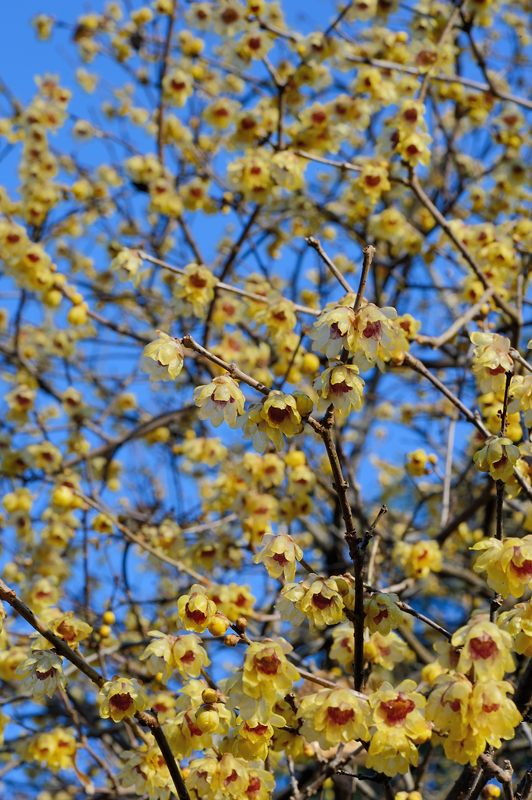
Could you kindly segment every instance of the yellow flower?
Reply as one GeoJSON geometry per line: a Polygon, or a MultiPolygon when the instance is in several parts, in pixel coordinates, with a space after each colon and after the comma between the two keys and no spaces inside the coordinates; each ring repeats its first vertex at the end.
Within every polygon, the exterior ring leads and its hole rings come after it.
{"type": "Polygon", "coordinates": [[[521,721],[522,717],[514,703],[506,694],[514,692],[511,684],[505,681],[491,680],[475,684],[470,701],[470,723],[474,732],[485,739],[486,743],[496,748],[502,747],[502,740],[514,739],[514,730],[521,721]]]}
{"type": "Polygon", "coordinates": [[[532,599],[525,603],[520,603],[508,612],[504,612],[498,616],[497,621],[498,626],[507,631],[514,639],[513,648],[516,653],[522,654],[528,657],[532,657],[532,599]]]}
{"type": "Polygon", "coordinates": [[[228,173],[229,181],[234,190],[241,192],[245,199],[260,203],[265,201],[273,188],[273,182],[271,166],[271,156],[261,149],[250,151],[240,158],[228,164],[228,173]]]}
{"type": "Polygon", "coordinates": [[[435,740],[442,744],[447,757],[462,764],[469,762],[474,765],[487,744],[499,748],[503,739],[511,739],[514,735],[514,729],[521,720],[521,716],[512,700],[506,695],[513,690],[510,683],[494,680],[483,681],[473,684],[461,673],[446,673],[438,678],[427,702],[426,715],[433,722],[435,729],[435,740]]]}
{"type": "Polygon", "coordinates": [[[97,698],[100,716],[104,719],[110,718],[115,722],[119,722],[125,718],[129,718],[148,707],[148,699],[140,683],[135,679],[115,677],[111,680],[105,682],[99,692],[97,698]]]}
{"type": "Polygon", "coordinates": [[[54,20],[53,18],[45,14],[39,14],[32,18],[31,22],[36,32],[38,39],[42,41],[49,39],[53,28],[54,20]]]}
{"type": "Polygon", "coordinates": [[[344,603],[336,582],[333,578],[326,579],[311,575],[303,582],[304,593],[296,604],[298,609],[310,619],[313,624],[320,628],[330,625],[334,625],[344,620],[344,603]]]}
{"type": "Polygon", "coordinates": [[[125,762],[120,772],[120,785],[126,788],[134,790],[137,795],[147,795],[150,800],[158,800],[169,796],[173,786],[169,771],[164,758],[152,735],[148,734],[147,741],[132,750],[127,750],[123,756],[125,762]]]}
{"type": "Polygon", "coordinates": [[[527,428],[532,427],[532,374],[525,375],[513,376],[510,385],[508,411],[511,414],[521,411],[524,416],[524,421],[527,428]]]}
{"type": "MultiPolygon", "coordinates": [[[[324,310],[314,325],[310,335],[314,342],[317,350],[323,353],[329,358],[335,358],[340,355],[343,348],[347,348],[349,343],[352,339],[355,325],[355,317],[353,309],[345,305],[338,305],[324,310]]],[[[347,295],[344,300],[351,299],[347,295]]]]}
{"type": "Polygon", "coordinates": [[[293,648],[283,639],[265,639],[261,642],[254,642],[247,648],[243,668],[242,685],[243,691],[251,698],[263,698],[273,705],[277,699],[282,698],[292,689],[293,683],[299,679],[299,674],[296,668],[288,662],[285,654],[293,648]]]}
{"type": "Polygon", "coordinates": [[[373,713],[373,720],[376,730],[371,739],[365,765],[390,776],[407,772],[410,765],[418,766],[418,751],[416,745],[424,742],[431,737],[431,728],[421,712],[425,705],[425,698],[415,691],[416,685],[414,681],[405,680],[396,689],[385,681],[378,690],[370,695],[369,700],[373,713]]]}
{"type": "Polygon", "coordinates": [[[493,538],[485,539],[473,545],[472,550],[485,551],[475,560],[474,571],[478,573],[486,573],[487,584],[496,592],[506,598],[511,595],[517,598],[521,597],[527,589],[532,589],[532,535],[527,535],[522,538],[504,538],[500,540],[493,538]]]}
{"type": "Polygon", "coordinates": [[[207,267],[193,263],[188,265],[184,269],[184,274],[179,276],[174,287],[174,296],[183,303],[185,313],[193,313],[196,317],[201,318],[214,298],[214,288],[217,284],[217,278],[207,267]]]}
{"type": "Polygon", "coordinates": [[[269,723],[260,723],[256,717],[245,721],[239,718],[237,720],[238,725],[237,730],[239,738],[235,742],[236,747],[235,754],[243,758],[251,760],[259,758],[264,761],[267,756],[272,738],[274,734],[274,727],[269,723]]]}
{"type": "Polygon", "coordinates": [[[500,629],[496,624],[485,619],[477,620],[473,619],[469,624],[458,629],[453,635],[451,641],[452,647],[461,648],[456,670],[466,675],[472,669],[475,680],[501,680],[505,673],[515,670],[515,666],[511,653],[512,640],[510,634],[500,629]]]}
{"type": "Polygon", "coordinates": [[[276,293],[271,293],[268,298],[268,303],[263,304],[262,308],[258,308],[255,318],[258,323],[265,325],[268,332],[274,340],[283,340],[295,327],[297,320],[293,304],[290,300],[284,298],[276,293]]]}
{"type": "Polygon", "coordinates": [[[427,454],[422,448],[408,453],[406,463],[406,469],[409,474],[415,476],[420,476],[428,474],[431,470],[432,466],[436,463],[437,457],[432,454],[427,454]]]}
{"type": "Polygon", "coordinates": [[[29,657],[18,666],[16,672],[23,680],[20,689],[34,697],[52,696],[58,689],[65,689],[65,679],[62,668],[61,658],[54,652],[47,650],[35,650],[29,657]]]}
{"type": "Polygon", "coordinates": [[[155,638],[145,649],[140,658],[147,662],[147,666],[151,674],[162,673],[163,680],[168,681],[173,671],[176,670],[184,677],[198,678],[201,673],[202,669],[210,663],[209,659],[199,637],[193,634],[178,636],[167,635],[159,631],[150,631],[149,635],[155,638]]]}
{"type": "Polygon", "coordinates": [[[264,563],[270,577],[275,578],[281,578],[285,581],[293,581],[295,576],[297,562],[301,560],[303,556],[303,552],[300,547],[296,544],[292,537],[286,534],[282,534],[275,536],[267,533],[262,540],[263,548],[254,558],[254,563],[264,563]]]}
{"type": "Polygon", "coordinates": [[[353,661],[354,657],[354,636],[353,625],[350,623],[345,623],[335,627],[332,632],[333,639],[333,643],[329,654],[331,658],[336,661],[348,672],[352,672],[353,661]]]}
{"type": "Polygon", "coordinates": [[[441,552],[437,542],[429,540],[421,540],[413,544],[408,543],[401,541],[396,544],[393,552],[395,558],[403,568],[407,576],[419,578],[424,578],[428,576],[430,572],[437,572],[441,570],[441,552]]]}
{"type": "Polygon", "coordinates": [[[214,378],[210,384],[196,387],[194,391],[194,402],[200,408],[199,415],[201,419],[208,419],[216,428],[224,421],[231,427],[235,427],[238,417],[242,415],[244,411],[245,398],[236,381],[228,375],[222,375],[214,378]]]}
{"type": "Polygon", "coordinates": [[[394,359],[399,359],[409,350],[409,344],[405,332],[398,322],[397,312],[394,308],[388,307],[380,308],[371,303],[365,303],[356,316],[354,329],[347,338],[347,346],[355,361],[361,369],[369,369],[376,364],[381,370],[385,362],[394,359]]]}
{"type": "Polygon", "coordinates": [[[399,600],[397,595],[390,593],[375,592],[368,597],[366,597],[364,605],[365,613],[365,621],[366,625],[371,632],[378,632],[381,634],[386,635],[401,624],[404,620],[403,614],[395,603],[399,600]]]}
{"type": "Polygon", "coordinates": [[[182,107],[188,98],[192,93],[193,86],[191,76],[184,71],[179,69],[175,69],[168,72],[164,77],[162,86],[163,90],[163,94],[165,101],[171,105],[182,107]]]}
{"type": "Polygon", "coordinates": [[[237,56],[245,62],[248,63],[253,60],[259,60],[265,57],[273,45],[273,41],[272,37],[258,27],[250,27],[242,37],[238,41],[235,48],[237,56]]]}
{"type": "Polygon", "coordinates": [[[261,431],[271,440],[277,449],[281,448],[283,441],[283,434],[288,437],[294,436],[302,431],[302,425],[301,416],[297,408],[296,400],[292,395],[284,394],[279,391],[272,391],[265,400],[260,409],[260,418],[265,424],[261,431]]]}
{"type": "Polygon", "coordinates": [[[355,186],[368,196],[373,204],[377,203],[383,193],[389,191],[391,186],[388,176],[388,164],[384,161],[366,160],[363,165],[360,174],[355,183],[355,186]]]}
{"type": "Polygon", "coordinates": [[[141,275],[139,271],[142,266],[142,259],[136,250],[123,249],[114,257],[111,263],[111,269],[117,272],[120,279],[124,281],[130,279],[136,287],[139,285],[141,275]]]}
{"type": "Polygon", "coordinates": [[[271,175],[276,185],[290,191],[295,191],[303,188],[304,184],[304,173],[308,162],[298,156],[289,150],[283,150],[273,154],[271,165],[271,175]]]}
{"type": "Polygon", "coordinates": [[[392,631],[385,635],[377,631],[370,635],[364,643],[364,658],[371,663],[377,664],[387,670],[393,670],[396,664],[403,663],[412,660],[413,654],[406,644],[396,633],[392,631]]]}
{"type": "Polygon", "coordinates": [[[478,469],[484,472],[488,472],[494,480],[501,480],[508,483],[513,477],[514,467],[520,456],[519,448],[513,444],[509,438],[501,436],[497,436],[489,438],[484,447],[477,451],[473,456],[473,460],[478,469]]]}
{"type": "Polygon", "coordinates": [[[445,739],[449,737],[454,740],[461,740],[465,738],[468,732],[469,716],[469,704],[473,689],[473,683],[463,674],[446,672],[435,679],[434,686],[427,701],[426,712],[426,717],[434,723],[435,732],[443,736],[443,743],[445,747],[445,739]]]}
{"type": "Polygon", "coordinates": [[[27,760],[40,762],[54,772],[65,769],[73,769],[77,747],[76,739],[70,730],[57,727],[47,732],[40,734],[31,738],[25,749],[27,760]]]}
{"type": "Polygon", "coordinates": [[[510,352],[511,343],[509,339],[498,334],[485,333],[476,331],[469,336],[474,345],[472,369],[481,392],[495,391],[504,388],[506,372],[513,372],[513,362],[510,352]]]}
{"type": "Polygon", "coordinates": [[[211,622],[216,614],[217,608],[216,604],[205,595],[205,588],[198,584],[196,584],[191,587],[189,594],[178,597],[178,613],[182,624],[185,629],[195,631],[199,633],[203,632],[211,622]]]}
{"type": "Polygon", "coordinates": [[[145,360],[143,367],[150,375],[150,380],[161,380],[166,381],[175,380],[182,370],[184,361],[184,350],[180,342],[163,332],[159,332],[159,337],[144,347],[143,354],[145,360]]]}
{"type": "Polygon", "coordinates": [[[329,367],[314,381],[314,386],[320,398],[320,410],[324,412],[331,403],[341,416],[347,415],[352,409],[359,410],[362,406],[362,401],[364,382],[359,376],[359,368],[354,365],[339,365],[329,367]]]}
{"type": "Polygon", "coordinates": [[[350,689],[343,689],[327,689],[306,695],[302,698],[297,715],[303,722],[300,732],[309,742],[317,741],[322,748],[326,749],[333,745],[362,740],[366,741],[370,738],[368,727],[370,712],[368,703],[360,698],[359,694],[350,689]]]}

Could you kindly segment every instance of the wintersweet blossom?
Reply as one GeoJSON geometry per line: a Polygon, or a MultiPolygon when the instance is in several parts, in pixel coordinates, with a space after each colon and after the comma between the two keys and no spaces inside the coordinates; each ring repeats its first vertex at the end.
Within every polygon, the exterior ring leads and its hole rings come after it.
{"type": "Polygon", "coordinates": [[[366,763],[366,767],[371,767],[389,776],[407,772],[410,765],[417,766],[419,758],[417,745],[427,741],[431,736],[431,727],[424,715],[425,698],[416,690],[416,683],[411,680],[405,680],[395,688],[385,681],[378,690],[369,696],[369,701],[372,711],[372,719],[375,730],[371,737],[366,763]]]}
{"type": "Polygon", "coordinates": [[[469,336],[474,345],[472,370],[475,376],[481,392],[486,392],[504,387],[506,373],[513,372],[513,360],[510,353],[511,343],[509,339],[498,334],[480,332],[476,331],[469,336]]]}
{"type": "Polygon", "coordinates": [[[518,447],[514,445],[509,438],[502,436],[494,436],[487,440],[486,444],[481,449],[474,453],[473,460],[477,468],[483,472],[488,472],[494,480],[510,481],[513,477],[514,468],[520,457],[520,452],[518,447]]]}
{"type": "Polygon", "coordinates": [[[146,346],[143,351],[144,360],[143,367],[150,375],[150,380],[161,380],[166,381],[175,380],[181,372],[184,362],[184,349],[180,342],[161,331],[158,338],[146,346]]]}
{"type": "Polygon", "coordinates": [[[478,573],[485,573],[488,584],[494,591],[505,597],[511,595],[517,598],[521,597],[527,589],[532,589],[532,535],[528,534],[522,538],[511,537],[500,540],[494,538],[484,539],[472,546],[471,550],[480,551],[480,555],[475,559],[474,571],[478,573]]]}
{"type": "Polygon", "coordinates": [[[242,687],[247,696],[255,698],[264,697],[273,705],[276,699],[283,697],[291,690],[293,683],[299,679],[299,674],[296,668],[287,660],[286,655],[292,648],[284,639],[267,639],[260,642],[253,642],[247,649],[243,666],[242,687]]]}
{"type": "Polygon", "coordinates": [[[115,722],[119,722],[125,718],[129,718],[139,711],[146,709],[148,705],[148,699],[141,685],[137,680],[123,677],[116,677],[105,682],[98,693],[99,715],[104,719],[110,718],[115,722]]]}
{"type": "Polygon", "coordinates": [[[242,415],[244,411],[245,398],[236,381],[228,375],[222,375],[214,378],[212,382],[206,385],[197,387],[194,391],[194,400],[199,409],[199,418],[208,419],[216,428],[224,421],[231,427],[235,427],[238,417],[242,415]]]}
{"type": "Polygon", "coordinates": [[[322,373],[314,382],[314,386],[320,398],[319,410],[324,412],[331,403],[341,416],[345,416],[352,410],[359,410],[362,406],[362,400],[364,381],[359,375],[359,370],[357,366],[350,364],[341,364],[331,366],[322,373]]]}
{"type": "Polygon", "coordinates": [[[303,552],[291,536],[284,534],[274,536],[270,534],[266,534],[262,540],[263,548],[254,558],[254,563],[264,563],[270,577],[277,578],[281,578],[285,581],[293,581],[295,575],[297,563],[303,558],[303,552]]]}
{"type": "Polygon", "coordinates": [[[64,675],[61,658],[55,653],[49,650],[34,650],[32,654],[19,665],[16,671],[19,676],[23,678],[21,688],[23,692],[27,692],[36,697],[52,696],[59,689],[65,689],[66,679],[64,675]]]}
{"type": "Polygon", "coordinates": [[[457,670],[464,674],[472,673],[477,681],[490,679],[501,680],[507,672],[515,670],[515,664],[511,654],[512,641],[510,636],[507,632],[502,630],[494,623],[486,619],[472,619],[469,624],[458,629],[453,635],[451,641],[452,646],[460,649],[457,670]]]}
{"type": "Polygon", "coordinates": [[[326,749],[332,745],[360,740],[366,741],[370,738],[368,726],[370,722],[370,709],[367,701],[362,700],[358,694],[350,689],[328,689],[305,695],[299,705],[298,716],[303,722],[300,733],[310,742],[317,741],[322,748],[326,749]]]}
{"type": "Polygon", "coordinates": [[[204,667],[208,666],[210,661],[205,650],[202,646],[200,638],[194,634],[189,634],[181,636],[174,636],[165,634],[159,631],[150,631],[149,635],[153,637],[153,641],[148,644],[141,656],[141,660],[146,661],[147,666],[152,674],[162,673],[163,680],[168,681],[174,669],[184,677],[197,678],[204,667]]]}
{"type": "Polygon", "coordinates": [[[194,584],[189,591],[189,594],[179,596],[177,604],[178,612],[182,624],[185,629],[195,631],[199,633],[203,632],[213,620],[217,610],[217,606],[207,595],[203,586],[198,584],[194,584]]]}

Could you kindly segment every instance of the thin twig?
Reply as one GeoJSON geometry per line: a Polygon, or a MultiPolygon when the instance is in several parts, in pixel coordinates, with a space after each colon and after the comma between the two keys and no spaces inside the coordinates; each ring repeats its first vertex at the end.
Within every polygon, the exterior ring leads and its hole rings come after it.
{"type": "Polygon", "coordinates": [[[353,289],[337,267],[324,250],[319,240],[312,236],[309,236],[305,238],[306,243],[315,250],[333,275],[338,281],[344,290],[348,293],[352,293],[353,289]]]}
{"type": "Polygon", "coordinates": [[[360,309],[363,300],[366,283],[376,250],[373,245],[369,245],[364,248],[363,253],[364,255],[361,275],[354,306],[354,313],[357,314],[360,309]]]}

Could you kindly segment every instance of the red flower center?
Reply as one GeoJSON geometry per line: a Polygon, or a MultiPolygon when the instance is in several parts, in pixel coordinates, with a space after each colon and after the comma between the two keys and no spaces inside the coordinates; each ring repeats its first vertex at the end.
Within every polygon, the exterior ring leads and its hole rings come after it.
{"type": "Polygon", "coordinates": [[[43,681],[50,677],[55,673],[55,669],[52,667],[46,671],[40,672],[42,671],[36,670],[36,676],[38,680],[43,681]]]}
{"type": "Polygon", "coordinates": [[[109,700],[109,704],[113,707],[121,711],[125,711],[130,708],[133,703],[131,696],[127,693],[118,693],[111,696],[109,700]]]}
{"type": "Polygon", "coordinates": [[[268,416],[271,421],[276,424],[280,424],[288,417],[290,413],[287,408],[279,408],[271,406],[268,411],[268,416]]]}
{"type": "Polygon", "coordinates": [[[379,338],[381,333],[382,326],[380,321],[376,321],[374,322],[368,322],[363,332],[363,336],[366,338],[379,338]]]}
{"type": "Polygon", "coordinates": [[[335,707],[329,707],[327,710],[327,716],[329,720],[333,723],[337,725],[344,725],[354,718],[355,713],[353,709],[343,709],[335,707]]]}
{"type": "Polygon", "coordinates": [[[386,722],[390,725],[395,725],[403,722],[407,715],[413,711],[415,707],[415,703],[410,699],[399,694],[395,699],[380,703],[380,710],[385,714],[386,722]]]}
{"type": "Polygon", "coordinates": [[[322,593],[318,593],[313,595],[312,600],[313,605],[317,607],[318,609],[322,610],[328,607],[332,604],[333,600],[332,598],[328,598],[321,594],[322,593]]]}
{"type": "Polygon", "coordinates": [[[261,657],[255,657],[254,662],[256,669],[260,672],[266,675],[273,675],[277,674],[281,662],[278,656],[274,652],[270,655],[265,655],[261,657]]]}
{"type": "Polygon", "coordinates": [[[472,638],[469,643],[469,649],[474,660],[484,659],[488,659],[494,656],[498,653],[498,648],[495,642],[487,633],[483,633],[481,636],[472,638]]]}

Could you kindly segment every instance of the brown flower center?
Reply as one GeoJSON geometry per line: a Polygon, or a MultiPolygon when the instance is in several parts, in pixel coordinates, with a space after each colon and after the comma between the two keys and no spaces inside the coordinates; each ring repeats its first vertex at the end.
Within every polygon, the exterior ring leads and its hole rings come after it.
{"type": "Polygon", "coordinates": [[[483,633],[481,636],[472,638],[469,643],[469,649],[474,660],[485,659],[489,659],[498,653],[498,648],[496,644],[493,640],[487,633],[483,633]]]}
{"type": "Polygon", "coordinates": [[[131,697],[128,693],[118,693],[111,696],[109,700],[109,704],[113,707],[121,711],[125,711],[129,709],[133,703],[133,699],[131,697]]]}
{"type": "Polygon", "coordinates": [[[395,699],[380,703],[380,710],[385,714],[386,722],[390,725],[395,725],[403,722],[407,715],[413,711],[415,707],[415,703],[410,699],[399,694],[395,699]]]}
{"type": "Polygon", "coordinates": [[[266,675],[274,675],[278,672],[281,662],[278,656],[274,652],[270,655],[265,655],[261,657],[255,657],[254,664],[258,671],[266,675]]]}
{"type": "Polygon", "coordinates": [[[329,707],[327,710],[327,716],[329,720],[333,723],[337,725],[344,725],[354,718],[354,709],[343,709],[335,707],[329,707]]]}

